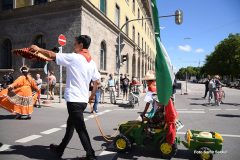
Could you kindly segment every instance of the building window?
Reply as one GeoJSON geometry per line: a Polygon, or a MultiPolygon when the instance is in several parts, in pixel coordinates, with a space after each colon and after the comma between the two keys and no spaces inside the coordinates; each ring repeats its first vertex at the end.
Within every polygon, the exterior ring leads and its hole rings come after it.
{"type": "MultiPolygon", "coordinates": [[[[129,33],[129,25],[130,24],[126,23],[126,27],[125,25],[126,31],[126,35],[130,34],[129,33]]],[[[126,18],[126,22],[129,22],[127,21],[129,20],[127,16],[126,18]]]]}
{"type": "Polygon", "coordinates": [[[105,41],[102,41],[101,43],[100,58],[100,70],[106,70],[106,45],[105,41]]]}
{"type": "Polygon", "coordinates": [[[144,23],[143,22],[143,15],[142,18],[142,28],[144,23]]]}
{"type": "Polygon", "coordinates": [[[146,40],[145,42],[145,54],[146,52],[146,40]]]}
{"type": "Polygon", "coordinates": [[[138,45],[140,48],[140,35],[138,31],[138,45]]]}
{"type": "Polygon", "coordinates": [[[138,19],[140,19],[140,11],[138,7],[138,19]]]}
{"type": "Polygon", "coordinates": [[[106,0],[100,0],[100,11],[106,15],[106,0]]]}
{"type": "Polygon", "coordinates": [[[2,0],[2,10],[4,10],[13,9],[13,0],[2,0]]]}
{"type": "Polygon", "coordinates": [[[34,5],[38,5],[39,4],[48,2],[48,0],[34,0],[34,5]]]}
{"type": "MultiPolygon", "coordinates": [[[[33,44],[39,46],[41,48],[46,48],[46,43],[43,35],[37,35],[33,41],[33,44]]],[[[31,67],[32,68],[43,68],[45,66],[45,62],[41,62],[37,61],[33,63],[31,67]]]]}
{"type": "Polygon", "coordinates": [[[127,55],[126,68],[126,72],[129,73],[129,57],[127,53],[127,55]]]}
{"type": "Polygon", "coordinates": [[[146,31],[146,21],[145,23],[145,33],[146,31]]]}
{"type": "Polygon", "coordinates": [[[12,44],[10,40],[9,39],[5,39],[1,41],[0,39],[0,69],[11,69],[12,67],[12,54],[11,52],[12,48],[12,44]]]}
{"type": "Polygon", "coordinates": [[[118,5],[116,5],[115,12],[115,23],[119,28],[120,26],[120,9],[118,5]]]}
{"type": "Polygon", "coordinates": [[[144,50],[144,42],[142,37],[142,50],[144,50]]]}
{"type": "Polygon", "coordinates": [[[135,27],[133,25],[132,32],[132,39],[135,43],[135,27]]]}
{"type": "Polygon", "coordinates": [[[135,15],[135,0],[133,0],[132,3],[132,10],[135,15]]]}

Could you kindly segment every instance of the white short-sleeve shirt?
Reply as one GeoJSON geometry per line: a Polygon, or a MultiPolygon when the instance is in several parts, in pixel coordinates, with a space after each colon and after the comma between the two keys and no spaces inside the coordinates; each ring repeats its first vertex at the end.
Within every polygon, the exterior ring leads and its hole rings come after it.
{"type": "Polygon", "coordinates": [[[89,84],[91,80],[95,81],[100,79],[100,73],[99,73],[95,63],[92,59],[89,63],[83,55],[74,53],[68,53],[70,54],[64,53],[58,53],[60,54],[56,54],[56,63],[65,67],[66,67],[66,85],[64,97],[67,102],[77,102],[88,103],[89,97],[89,84]]]}
{"type": "Polygon", "coordinates": [[[153,92],[149,91],[148,90],[144,99],[144,102],[148,103],[146,102],[151,103],[153,102],[153,100],[152,96],[153,92]]]}

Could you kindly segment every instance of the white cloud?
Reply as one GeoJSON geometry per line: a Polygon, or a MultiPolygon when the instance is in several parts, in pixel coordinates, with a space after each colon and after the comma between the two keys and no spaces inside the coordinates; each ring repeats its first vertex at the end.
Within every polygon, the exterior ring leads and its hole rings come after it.
{"type": "Polygon", "coordinates": [[[192,49],[193,48],[189,45],[179,45],[178,48],[180,51],[186,52],[190,52],[192,49]]]}
{"type": "Polygon", "coordinates": [[[200,48],[195,49],[195,52],[198,53],[203,53],[204,51],[204,49],[200,48]]]}
{"type": "Polygon", "coordinates": [[[161,31],[162,30],[166,28],[167,27],[161,26],[160,27],[161,31]]]}

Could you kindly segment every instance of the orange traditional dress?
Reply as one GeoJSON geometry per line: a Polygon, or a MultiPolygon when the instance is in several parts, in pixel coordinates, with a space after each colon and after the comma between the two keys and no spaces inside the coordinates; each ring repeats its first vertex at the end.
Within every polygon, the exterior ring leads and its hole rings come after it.
{"type": "Polygon", "coordinates": [[[29,74],[26,78],[26,76],[21,76],[16,79],[11,85],[13,89],[14,90],[9,91],[8,89],[5,89],[0,92],[0,107],[2,107],[10,112],[15,113],[17,113],[21,115],[30,115],[33,111],[33,106],[35,103],[37,99],[39,92],[39,90],[35,82],[31,76],[29,74]],[[38,93],[33,93],[32,90],[36,90],[37,92],[38,93]]]}

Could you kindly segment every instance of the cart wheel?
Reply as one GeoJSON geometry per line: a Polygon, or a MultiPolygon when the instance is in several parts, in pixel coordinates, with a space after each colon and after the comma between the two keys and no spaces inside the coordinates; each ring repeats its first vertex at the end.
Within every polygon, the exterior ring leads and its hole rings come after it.
{"type": "Polygon", "coordinates": [[[211,153],[211,149],[210,149],[207,147],[203,147],[198,150],[202,153],[200,154],[199,155],[200,160],[212,160],[213,158],[213,154],[211,153]]]}
{"type": "Polygon", "coordinates": [[[130,140],[124,135],[123,134],[119,134],[119,135],[115,137],[114,142],[113,140],[114,147],[117,151],[118,152],[125,152],[130,149],[132,145],[131,144],[130,140]]]}
{"type": "Polygon", "coordinates": [[[172,145],[166,142],[162,142],[164,143],[160,143],[160,149],[159,147],[160,151],[161,157],[165,159],[170,159],[176,155],[177,151],[177,144],[175,143],[172,145]]]}

